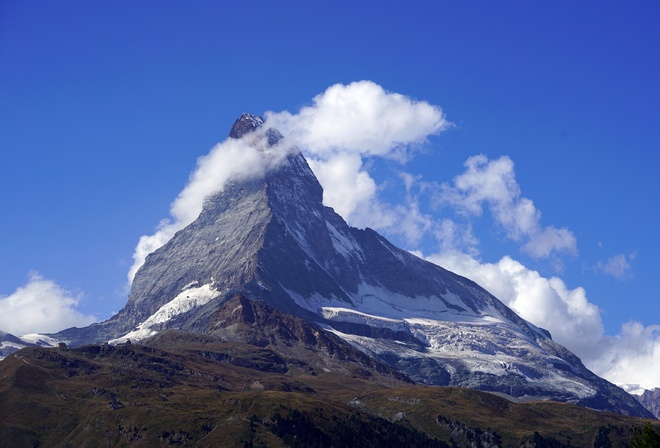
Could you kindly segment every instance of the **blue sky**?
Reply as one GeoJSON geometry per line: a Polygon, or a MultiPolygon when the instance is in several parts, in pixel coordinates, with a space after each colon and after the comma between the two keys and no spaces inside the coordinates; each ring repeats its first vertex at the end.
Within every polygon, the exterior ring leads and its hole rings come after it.
{"type": "Polygon", "coordinates": [[[660,248],[658,145],[660,141],[660,59],[660,6],[652,1],[583,3],[567,2],[255,2],[244,4],[237,2],[23,2],[10,0],[0,3],[0,211],[0,310],[0,329],[27,329],[46,321],[63,325],[91,316],[100,321],[122,308],[127,298],[127,277],[140,236],[153,234],[195,168],[197,159],[225,138],[233,121],[243,112],[289,111],[294,115],[333,85],[366,86],[352,83],[368,80],[388,92],[440,108],[451,125],[441,132],[429,132],[423,144],[408,148],[406,162],[388,155],[360,155],[361,169],[379,187],[372,198],[384,205],[419,211],[418,234],[413,239],[385,226],[380,230],[398,244],[474,278],[531,321],[552,327],[551,307],[564,307],[572,326],[552,331],[574,341],[583,322],[594,345],[568,346],[590,361],[586,364],[614,381],[650,384],[648,378],[615,374],[630,346],[637,348],[636,369],[651,365],[660,378],[660,305],[656,285],[660,248]],[[543,229],[561,229],[574,240],[572,246],[541,256],[524,249],[543,229]],[[499,165],[509,183],[504,197],[482,196],[489,184],[476,182],[461,190],[469,158],[476,170],[472,179],[485,179],[499,165]],[[516,236],[509,217],[530,200],[537,230],[516,236]],[[463,235],[450,246],[446,223],[463,235]],[[54,317],[42,311],[44,304],[61,311],[54,317]],[[559,296],[543,296],[544,287],[559,296]],[[545,298],[521,303],[536,294],[545,298]]]}

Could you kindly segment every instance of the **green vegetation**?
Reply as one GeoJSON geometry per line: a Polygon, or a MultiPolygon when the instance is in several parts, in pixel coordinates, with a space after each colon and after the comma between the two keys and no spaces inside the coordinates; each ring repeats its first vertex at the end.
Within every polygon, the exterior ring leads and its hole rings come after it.
{"type": "Polygon", "coordinates": [[[237,447],[477,447],[654,447],[660,435],[644,420],[553,402],[513,403],[497,396],[468,389],[414,386],[347,366],[344,370],[331,372],[297,359],[289,359],[267,348],[245,344],[191,341],[184,338],[163,348],[140,346],[88,346],[79,348],[25,349],[0,362],[0,447],[44,446],[55,447],[117,446],[146,447],[168,446],[237,447]]]}
{"type": "Polygon", "coordinates": [[[646,422],[640,427],[636,427],[634,430],[633,438],[631,442],[631,448],[655,448],[660,447],[660,433],[656,431],[650,423],[646,422]]]}

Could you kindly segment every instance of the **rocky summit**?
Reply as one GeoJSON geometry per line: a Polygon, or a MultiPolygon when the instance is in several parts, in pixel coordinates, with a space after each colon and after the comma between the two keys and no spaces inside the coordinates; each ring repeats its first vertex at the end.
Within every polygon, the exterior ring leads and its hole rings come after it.
{"type": "Polygon", "coordinates": [[[552,340],[550,333],[527,322],[477,284],[398,248],[372,229],[351,228],[333,209],[322,205],[323,190],[300,150],[291,147],[278,131],[265,128],[262,118],[246,113],[235,122],[228,138],[267,141],[262,157],[280,153],[278,165],[257,178],[234,179],[225,185],[222,191],[208,198],[199,217],[148,257],[135,276],[126,307],[109,320],[80,329],[75,327],[50,336],[74,346],[106,342],[113,344],[144,341],[171,329],[267,346],[283,352],[292,350],[291,343],[316,346],[315,353],[325,353],[324,370],[341,369],[342,356],[389,377],[430,385],[466,387],[497,393],[513,401],[552,400],[631,415],[651,417],[650,413],[628,393],[590,372],[574,354],[552,340]],[[234,315],[225,307],[229,300],[240,313],[234,315]],[[245,328],[250,319],[262,323],[245,328]],[[264,309],[274,310],[266,320],[264,309]]]}

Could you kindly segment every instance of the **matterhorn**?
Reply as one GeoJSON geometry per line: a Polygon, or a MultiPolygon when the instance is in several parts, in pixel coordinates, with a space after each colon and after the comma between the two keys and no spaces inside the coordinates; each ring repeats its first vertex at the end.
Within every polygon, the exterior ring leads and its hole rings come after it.
{"type": "Polygon", "coordinates": [[[83,328],[73,328],[47,336],[74,346],[95,343],[140,342],[172,330],[239,340],[246,334],[231,330],[236,323],[227,309],[228,302],[249,314],[254,306],[273,311],[268,328],[289,325],[283,315],[301,319],[316,333],[330,337],[337,343],[409,381],[430,385],[467,387],[496,393],[516,401],[551,400],[573,403],[600,410],[647,417],[652,416],[626,392],[589,371],[573,353],[552,340],[550,333],[524,320],[478,284],[396,247],[374,230],[350,227],[333,209],[323,205],[323,190],[300,150],[291,147],[276,129],[265,129],[262,118],[244,113],[234,124],[228,138],[245,140],[260,147],[262,157],[274,160],[262,176],[230,180],[221,191],[207,198],[199,217],[148,256],[135,275],[127,305],[109,320],[83,328]]]}

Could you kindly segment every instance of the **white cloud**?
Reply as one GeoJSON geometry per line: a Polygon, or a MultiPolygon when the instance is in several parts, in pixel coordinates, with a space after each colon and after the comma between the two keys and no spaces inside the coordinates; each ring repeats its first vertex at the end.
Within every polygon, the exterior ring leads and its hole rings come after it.
{"type": "Polygon", "coordinates": [[[357,227],[370,227],[403,236],[408,242],[415,242],[430,229],[430,218],[420,211],[416,200],[410,196],[405,205],[392,205],[380,200],[380,188],[364,167],[365,158],[377,156],[404,162],[431,135],[438,134],[450,126],[441,109],[423,101],[416,101],[403,95],[386,91],[380,86],[370,81],[359,81],[348,85],[336,84],[314,98],[311,106],[304,107],[296,114],[285,112],[266,112],[266,126],[278,129],[289,142],[296,145],[302,150],[324,189],[324,204],[334,208],[350,224],[357,227]]]}
{"type": "Polygon", "coordinates": [[[525,241],[521,249],[535,258],[548,258],[555,252],[577,254],[576,239],[571,231],[565,228],[541,227],[541,213],[530,199],[521,196],[521,190],[515,178],[514,163],[507,155],[491,161],[485,155],[478,155],[469,158],[465,163],[466,171],[453,179],[453,186],[447,183],[442,184],[436,199],[440,204],[448,204],[454,207],[461,213],[468,216],[481,216],[484,204],[488,206],[495,220],[502,228],[509,239],[516,241],[525,241]]]}
{"type": "Polygon", "coordinates": [[[479,252],[478,248],[479,240],[474,234],[470,224],[464,225],[460,225],[448,218],[444,218],[440,222],[436,223],[434,235],[439,246],[441,253],[459,253],[463,252],[472,256],[477,256],[479,252]]]}
{"type": "Polygon", "coordinates": [[[313,105],[302,108],[296,115],[286,112],[269,112],[265,114],[267,125],[278,130],[289,139],[295,142],[305,153],[324,159],[338,152],[346,152],[368,156],[377,155],[401,160],[407,157],[410,145],[424,143],[429,135],[437,134],[449,126],[440,108],[423,101],[416,101],[404,95],[385,91],[382,87],[370,81],[359,81],[347,85],[337,84],[330,87],[323,93],[313,98],[313,105]]]}
{"type": "MultiPolygon", "coordinates": [[[[409,244],[416,244],[422,236],[432,228],[433,224],[431,217],[421,212],[417,198],[409,192],[404,203],[394,205],[380,200],[381,188],[364,168],[362,157],[358,153],[340,152],[322,160],[308,157],[309,164],[324,189],[324,204],[331,207],[351,225],[360,228],[368,227],[403,237],[409,244]]],[[[403,180],[406,184],[410,180],[403,176],[403,180]]]]}
{"type": "Polygon", "coordinates": [[[286,153],[285,148],[280,151],[269,151],[262,131],[245,135],[242,139],[228,139],[215,146],[207,155],[200,157],[197,161],[197,167],[190,176],[188,183],[172,203],[170,209],[172,220],[167,219],[162,221],[153,235],[145,235],[141,237],[133,255],[134,262],[129,271],[128,278],[131,283],[137,271],[142,265],[148,255],[168,242],[176,232],[194,221],[201,213],[205,199],[223,189],[227,181],[231,179],[246,178],[263,175],[266,170],[273,166],[277,165],[286,153]]]}
{"type": "Polygon", "coordinates": [[[396,223],[396,227],[388,229],[389,233],[401,235],[409,244],[417,244],[421,238],[435,226],[434,220],[429,216],[421,212],[418,202],[415,198],[409,198],[405,205],[397,207],[400,219],[396,223]]]}
{"type": "Polygon", "coordinates": [[[632,270],[631,261],[635,259],[637,253],[632,253],[628,255],[624,254],[619,254],[611,257],[604,261],[598,262],[595,268],[598,272],[611,276],[619,280],[629,280],[632,276],[632,270]]]}
{"type": "Polygon", "coordinates": [[[536,271],[529,269],[519,262],[505,256],[496,263],[482,263],[470,256],[456,252],[447,252],[428,257],[429,260],[463,276],[470,278],[488,290],[523,318],[551,332],[553,339],[568,348],[581,358],[585,365],[597,374],[617,384],[634,383],[646,388],[660,387],[660,326],[654,325],[646,327],[636,322],[629,322],[623,325],[620,333],[615,336],[605,335],[600,309],[588,300],[585,289],[579,287],[571,289],[558,277],[546,278],[536,271]]]}
{"type": "Polygon", "coordinates": [[[631,321],[622,325],[621,331],[618,335],[605,337],[602,341],[602,347],[598,357],[592,360],[594,371],[611,381],[618,384],[632,384],[640,386],[645,389],[652,389],[660,386],[660,325],[654,325],[644,326],[638,322],[631,321]]]}
{"type": "MultiPolygon", "coordinates": [[[[315,159],[308,159],[310,166],[324,189],[323,203],[332,206],[338,214],[347,219],[350,217],[352,221],[357,222],[364,220],[364,215],[370,214],[363,212],[365,205],[370,210],[377,208],[374,203],[378,188],[373,178],[364,170],[361,155],[354,153],[343,152],[334,155],[322,161],[315,159]]],[[[378,213],[378,219],[386,223],[391,220],[381,215],[382,213],[378,213]]]]}
{"type": "Polygon", "coordinates": [[[32,273],[27,284],[18,288],[8,296],[0,296],[0,329],[18,336],[31,333],[43,333],[56,332],[66,328],[76,326],[80,327],[87,326],[97,320],[92,316],[84,315],[76,310],[80,297],[64,289],[53,281],[44,278],[37,273],[32,273]]]}
{"type": "Polygon", "coordinates": [[[522,250],[536,258],[548,258],[554,251],[575,254],[577,244],[576,239],[572,232],[566,228],[559,229],[549,226],[541,229],[534,233],[523,246],[522,250]]]}

